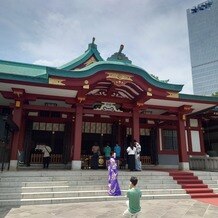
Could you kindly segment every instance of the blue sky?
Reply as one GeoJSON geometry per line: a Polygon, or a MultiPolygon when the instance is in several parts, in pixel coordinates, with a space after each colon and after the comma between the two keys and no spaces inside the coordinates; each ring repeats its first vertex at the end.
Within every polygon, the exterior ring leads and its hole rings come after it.
{"type": "Polygon", "coordinates": [[[123,53],[136,65],[143,68],[149,73],[157,76],[162,80],[170,79],[169,83],[184,84],[183,93],[193,93],[190,60],[186,9],[190,8],[204,1],[196,0],[86,0],[0,0],[0,59],[19,62],[53,66],[59,66],[75,58],[84,53],[93,36],[97,39],[95,42],[102,57],[105,59],[119,50],[120,44],[124,44],[124,48],[123,53]]]}

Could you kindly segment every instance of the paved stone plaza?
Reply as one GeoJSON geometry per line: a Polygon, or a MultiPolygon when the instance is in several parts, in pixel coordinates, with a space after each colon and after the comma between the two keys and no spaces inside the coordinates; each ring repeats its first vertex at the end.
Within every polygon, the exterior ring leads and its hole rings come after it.
{"type": "MultiPolygon", "coordinates": [[[[111,217],[116,218],[122,217],[122,213],[126,208],[125,201],[111,201],[107,202],[105,201],[103,202],[81,203],[68,204],[44,205],[39,205],[25,206],[9,208],[4,207],[0,208],[0,217],[11,218],[77,218],[107,218],[111,217]]],[[[216,206],[194,200],[190,199],[177,200],[173,199],[168,200],[143,200],[141,203],[142,209],[141,218],[171,218],[188,217],[193,218],[197,217],[216,218],[218,217],[218,206],[216,206]]]]}

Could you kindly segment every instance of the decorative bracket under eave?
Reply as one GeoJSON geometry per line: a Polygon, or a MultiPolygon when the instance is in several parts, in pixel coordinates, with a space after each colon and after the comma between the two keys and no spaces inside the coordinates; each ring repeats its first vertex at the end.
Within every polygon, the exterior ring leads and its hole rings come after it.
{"type": "Polygon", "coordinates": [[[169,94],[165,97],[172,98],[179,98],[179,93],[175,92],[171,92],[167,91],[167,94],[169,94]]]}
{"type": "Polygon", "coordinates": [[[15,98],[20,98],[21,97],[25,94],[25,90],[23,89],[12,88],[12,90],[13,94],[17,97],[15,98]]]}
{"type": "Polygon", "coordinates": [[[64,85],[66,84],[62,83],[66,81],[66,79],[52,78],[50,77],[48,83],[49,81],[49,84],[55,85],[66,86],[64,85]]]}
{"type": "Polygon", "coordinates": [[[85,80],[83,85],[83,89],[89,89],[90,88],[89,85],[89,81],[87,80],[85,80]]]}
{"type": "Polygon", "coordinates": [[[77,99],[79,103],[83,103],[81,102],[85,101],[86,98],[84,97],[78,97],[77,99]]]}
{"type": "Polygon", "coordinates": [[[180,120],[181,118],[184,122],[186,119],[186,115],[190,113],[194,110],[191,105],[184,105],[180,107],[179,106],[179,110],[180,120]]]}
{"type": "Polygon", "coordinates": [[[119,87],[124,86],[125,84],[133,81],[132,78],[134,76],[130,76],[130,75],[118,72],[106,72],[107,76],[106,75],[106,79],[110,81],[115,85],[119,87]]]}

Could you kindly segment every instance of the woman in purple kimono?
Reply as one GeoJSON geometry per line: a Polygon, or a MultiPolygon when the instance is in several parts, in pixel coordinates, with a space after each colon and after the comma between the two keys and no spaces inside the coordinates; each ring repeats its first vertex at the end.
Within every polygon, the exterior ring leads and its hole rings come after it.
{"type": "Polygon", "coordinates": [[[109,162],[108,169],[108,185],[109,191],[108,189],[108,194],[112,196],[117,196],[121,195],[121,192],[117,178],[118,176],[117,164],[116,163],[115,157],[111,157],[109,162]]]}

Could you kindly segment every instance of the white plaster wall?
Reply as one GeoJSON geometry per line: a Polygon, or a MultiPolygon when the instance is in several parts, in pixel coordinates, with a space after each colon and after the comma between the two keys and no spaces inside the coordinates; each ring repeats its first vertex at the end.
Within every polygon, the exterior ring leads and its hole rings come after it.
{"type": "Polygon", "coordinates": [[[191,131],[191,135],[192,147],[192,151],[195,152],[201,152],[200,142],[200,138],[199,131],[191,131]]]}
{"type": "Polygon", "coordinates": [[[187,130],[185,130],[185,134],[186,146],[187,149],[185,150],[189,151],[188,140],[187,134],[187,130]]]}
{"type": "Polygon", "coordinates": [[[162,148],[162,132],[160,131],[162,131],[159,127],[159,137],[160,147],[160,151],[164,150],[162,148]]]}

